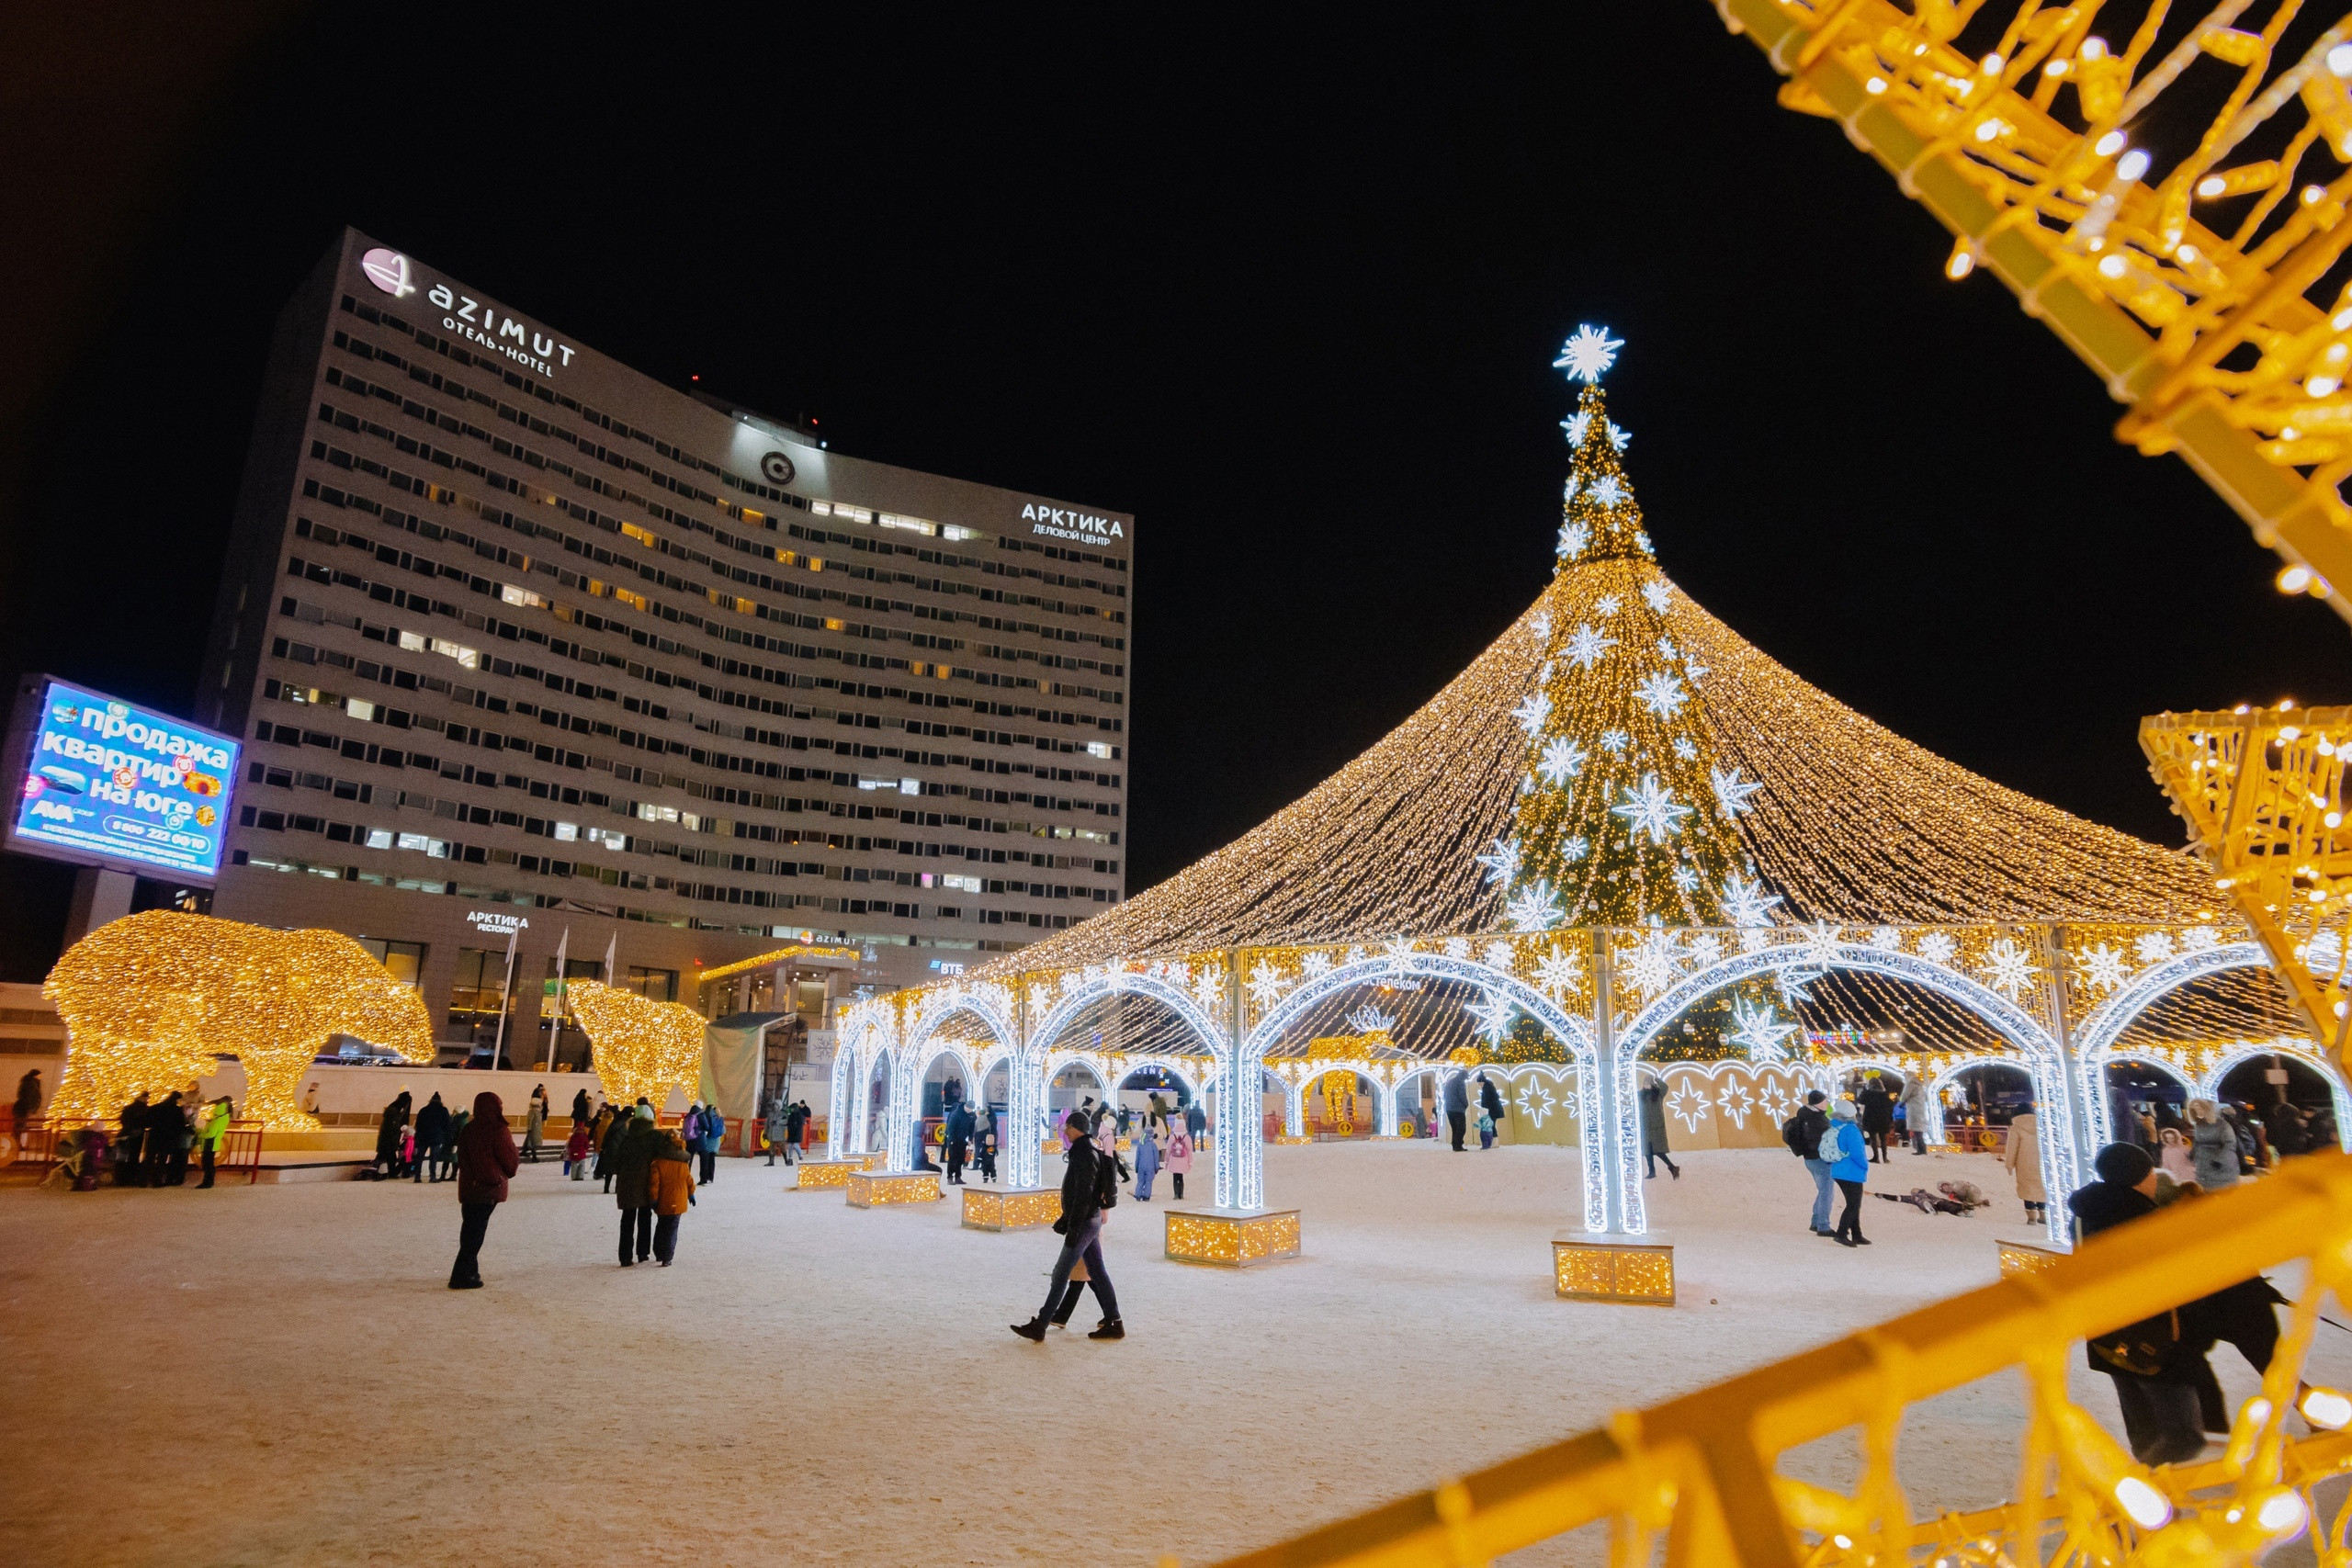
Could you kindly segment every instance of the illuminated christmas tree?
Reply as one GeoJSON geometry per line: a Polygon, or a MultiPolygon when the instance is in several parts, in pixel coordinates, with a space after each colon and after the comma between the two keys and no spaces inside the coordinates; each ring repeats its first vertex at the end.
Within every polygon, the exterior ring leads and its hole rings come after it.
{"type": "Polygon", "coordinates": [[[1659,571],[1621,457],[1631,437],[1608,419],[1600,380],[1622,345],[1589,325],[1568,342],[1557,365],[1584,384],[1577,413],[1563,423],[1572,450],[1557,549],[1559,564],[1534,626],[1544,649],[1532,691],[1514,711],[1527,743],[1513,833],[1481,858],[1505,890],[1507,923],[1522,931],[1575,926],[1765,924],[1777,899],[1764,891],[1736,828],[1758,786],[1719,761],[1698,694],[1708,670],[1675,641],[1667,617],[1677,592],[1659,571]]]}

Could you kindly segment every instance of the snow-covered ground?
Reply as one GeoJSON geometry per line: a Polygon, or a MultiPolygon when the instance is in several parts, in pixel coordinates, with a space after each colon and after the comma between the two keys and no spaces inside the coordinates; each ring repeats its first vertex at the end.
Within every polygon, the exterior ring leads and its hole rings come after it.
{"type": "MultiPolygon", "coordinates": [[[[1964,1220],[1866,1199],[1867,1249],[1847,1250],[1806,1234],[1809,1181],[1781,1150],[1697,1152],[1648,1187],[1654,1226],[1677,1243],[1682,1303],[1673,1310],[1566,1303],[1551,1294],[1548,1240],[1572,1211],[1573,1150],[1525,1147],[1464,1154],[1423,1143],[1268,1148],[1269,1195],[1304,1211],[1306,1256],[1240,1274],[1165,1262],[1157,1203],[1122,1201],[1106,1238],[1130,1337],[1114,1345],[1055,1334],[1040,1348],[1006,1332],[1040,1301],[1055,1237],[961,1230],[953,1207],[855,1212],[837,1194],[788,1192],[786,1170],[729,1159],[685,1225],[678,1267],[616,1269],[611,1199],[529,1167],[492,1224],[480,1292],[445,1289],[458,1220],[453,1188],[350,1183],[76,1195],[0,1188],[1,1402],[14,1436],[0,1479],[0,1537],[10,1562],[615,1562],[674,1552],[686,1561],[956,1564],[1041,1560],[1201,1564],[1597,1425],[1614,1408],[1648,1404],[1996,1278],[1995,1235],[2030,1235],[2014,1199],[1964,1220]]],[[[1983,1506],[2011,1492],[2019,1400],[2007,1375],[1916,1411],[1904,1442],[1905,1481],[1921,1508],[1983,1506]]],[[[2007,1194],[1991,1158],[1898,1156],[1885,1175],[1902,1188],[1962,1175],[2007,1194]]],[[[1855,1450],[1841,1435],[1791,1459],[1791,1472],[1843,1483],[1855,1450]]],[[[2327,1378],[2352,1378],[2352,1337],[2323,1327],[2317,1364],[2327,1378]]],[[[1581,1537],[1526,1551],[1514,1562],[1599,1562],[1601,1541],[1581,1537]]],[[[2077,1374],[2086,1406],[2114,1422],[2106,1380],[2077,1374]]],[[[2253,1382],[2226,1347],[2214,1359],[2233,1395],[2253,1382]]]]}

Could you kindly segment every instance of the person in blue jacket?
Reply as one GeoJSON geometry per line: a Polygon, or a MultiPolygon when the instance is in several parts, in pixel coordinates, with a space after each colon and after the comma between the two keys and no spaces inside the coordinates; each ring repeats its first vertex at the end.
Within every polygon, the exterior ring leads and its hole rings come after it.
{"type": "Polygon", "coordinates": [[[1841,1098],[1835,1103],[1829,1131],[1824,1135],[1821,1156],[1831,1163],[1830,1174],[1844,1198],[1844,1208],[1834,1233],[1836,1241],[1848,1247],[1871,1244],[1860,1232],[1859,1216],[1869,1159],[1868,1145],[1858,1122],[1855,1101],[1841,1098]]]}

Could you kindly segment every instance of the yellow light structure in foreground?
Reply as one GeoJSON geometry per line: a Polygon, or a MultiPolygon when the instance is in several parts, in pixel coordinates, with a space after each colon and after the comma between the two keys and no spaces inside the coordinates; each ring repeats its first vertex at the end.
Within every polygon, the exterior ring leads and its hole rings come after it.
{"type": "Polygon", "coordinates": [[[2352,242],[2352,175],[2343,160],[2352,142],[2352,25],[2297,28],[2293,53],[2280,52],[2301,6],[2280,3],[2248,17],[2242,0],[2191,14],[2163,5],[2122,14],[2024,0],[1958,5],[1943,0],[1713,0],[1718,14],[1791,78],[1780,95],[1785,107],[1833,118],[1957,238],[1945,271],[1956,280],[1981,267],[1996,275],[2130,407],[2116,434],[2148,456],[2177,451],[2302,579],[2352,619],[2352,516],[2340,490],[2352,469],[2352,290],[2336,290],[2334,265],[2352,242]]]}
{"type": "Polygon", "coordinates": [[[565,986],[572,1011],[592,1043],[594,1065],[612,1102],[625,1105],[642,1096],[659,1110],[673,1087],[684,1087],[690,1094],[698,1084],[707,1021],[692,1009],[677,1003],[656,1003],[625,990],[592,981],[572,980],[565,986]]]}
{"type": "Polygon", "coordinates": [[[847,1205],[861,1208],[887,1207],[938,1201],[943,1195],[937,1173],[927,1171],[895,1173],[876,1170],[852,1171],[845,1181],[847,1205]]]}
{"type": "Polygon", "coordinates": [[[2346,824],[2346,746],[2352,746],[2352,708],[2269,708],[2159,715],[2142,720],[2140,738],[2153,773],[2188,823],[2194,849],[2214,872],[2217,886],[2254,931],[2317,1038],[2342,1059],[2352,1027],[2352,987],[2347,987],[2346,914],[2352,908],[2352,825],[2346,824]]]}
{"type": "Polygon", "coordinates": [[[1033,1228],[1052,1224],[1061,1215],[1060,1196],[1057,1189],[1002,1189],[968,1186],[963,1189],[961,1223],[964,1227],[998,1232],[1033,1228]]]}
{"type": "Polygon", "coordinates": [[[1556,1294],[1563,1299],[1672,1307],[1676,1302],[1673,1245],[1654,1234],[1636,1238],[1565,1230],[1555,1235],[1553,1246],[1556,1294]]]}
{"type": "Polygon", "coordinates": [[[2270,1179],[2160,1212],[2026,1277],[2012,1277],[1683,1397],[1615,1417],[1609,1425],[1236,1560],[1227,1568],[1443,1568],[1488,1562],[1599,1520],[1612,1522],[1611,1562],[1649,1563],[1663,1535],[1667,1562],[1722,1568],[1854,1568],[1916,1562],[2245,1564],[2317,1520],[2313,1487],[2352,1470],[2352,1434],[2325,1429],[2296,1441],[2286,1427],[2324,1297],[2352,1286],[2352,1155],[2297,1158],[2270,1179]],[[2226,1453],[2210,1463],[2146,1471],[2067,1395],[2075,1344],[2300,1258],[2312,1270],[2257,1397],[2240,1408],[2226,1453]],[[2010,1367],[2022,1368],[2030,1394],[2021,1501],[1915,1522],[1896,1475],[1896,1440],[1905,1407],[2010,1367]],[[1861,1425],[1864,1469],[1851,1495],[1775,1473],[1775,1457],[1834,1431],[1861,1425]]]}
{"type": "Polygon", "coordinates": [[[1209,1210],[1170,1210],[1165,1215],[1165,1256],[1171,1260],[1239,1268],[1300,1256],[1301,1247],[1300,1212],[1295,1208],[1248,1213],[1209,1210]]]}
{"type": "Polygon", "coordinates": [[[301,1077],[335,1034],[351,1034],[420,1064],[435,1055],[430,1017],[414,989],[398,981],[358,943],[336,932],[311,930],[285,931],[175,911],[148,911],[108,923],[69,949],[51,972],[43,990],[69,1028],[69,1059],[53,1113],[67,1117],[110,1117],[138,1092],[163,1094],[212,1072],[219,1055],[234,1055],[244,1067],[248,1088],[243,1115],[273,1130],[309,1130],[318,1123],[295,1102],[301,1077]]]}
{"type": "Polygon", "coordinates": [[[865,1169],[865,1162],[862,1158],[848,1160],[805,1160],[798,1163],[797,1187],[787,1190],[839,1190],[844,1188],[852,1172],[865,1169]]]}

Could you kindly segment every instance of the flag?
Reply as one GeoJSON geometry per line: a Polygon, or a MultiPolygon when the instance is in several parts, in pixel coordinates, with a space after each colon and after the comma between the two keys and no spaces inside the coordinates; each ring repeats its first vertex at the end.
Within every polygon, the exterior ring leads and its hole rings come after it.
{"type": "Polygon", "coordinates": [[[617,934],[616,931],[608,943],[608,948],[604,959],[604,983],[609,986],[615,985],[617,934]]]}

